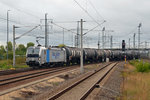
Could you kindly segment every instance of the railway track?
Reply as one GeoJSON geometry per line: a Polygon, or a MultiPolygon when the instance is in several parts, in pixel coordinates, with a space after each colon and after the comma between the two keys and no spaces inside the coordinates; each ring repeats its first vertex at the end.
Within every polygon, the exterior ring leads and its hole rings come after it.
{"type": "Polygon", "coordinates": [[[49,97],[48,100],[56,100],[54,99],[62,100],[84,100],[92,91],[96,86],[96,84],[100,83],[107,75],[117,64],[118,63],[112,63],[107,65],[103,67],[102,67],[94,72],[90,74],[75,82],[70,85],[62,90],[49,97]]]}
{"type": "MultiPolygon", "coordinates": [[[[38,74],[43,73],[43,76],[45,71],[46,72],[55,70],[57,70],[53,72],[55,72],[60,71],[67,68],[67,69],[73,67],[77,66],[75,65],[71,65],[73,66],[61,67],[56,67],[55,69],[55,67],[43,69],[37,69],[35,70],[31,68],[27,69],[23,70],[25,69],[19,70],[18,69],[16,73],[15,69],[14,72],[8,72],[10,71],[9,69],[7,73],[7,71],[1,71],[0,74],[0,85],[1,87],[1,82],[4,82],[10,80],[16,79],[19,78],[17,79],[22,78],[28,76],[32,76],[37,74],[37,77],[38,76],[42,76],[40,75],[39,75],[38,74]],[[22,74],[24,75],[19,75],[22,74]]],[[[90,64],[85,64],[88,65],[90,64]]]]}
{"type": "Polygon", "coordinates": [[[0,89],[1,89],[0,91],[6,90],[7,89],[12,88],[16,85],[15,84],[21,85],[27,83],[28,79],[30,83],[32,79],[33,81],[37,80],[41,77],[42,78],[47,77],[53,74],[54,75],[55,73],[64,72],[62,71],[72,70],[78,68],[77,66],[73,66],[71,67],[62,67],[56,68],[46,69],[42,71],[40,71],[40,70],[36,72],[32,72],[28,73],[26,71],[26,73],[22,75],[18,75],[13,77],[9,77],[1,78],[0,81],[0,89]],[[26,81],[25,83],[23,82],[26,81]]]}
{"type": "Polygon", "coordinates": [[[0,86],[1,86],[13,83],[18,82],[23,80],[30,79],[36,77],[42,76],[43,75],[50,74],[56,72],[63,71],[61,70],[66,70],[66,68],[62,68],[58,69],[54,68],[56,69],[50,69],[45,71],[32,73],[30,74],[22,75],[14,77],[4,79],[0,80],[0,86]]]}
{"type": "MultiPolygon", "coordinates": [[[[45,75],[50,76],[52,74],[54,75],[56,73],[68,71],[74,69],[75,69],[80,66],[76,65],[73,65],[70,67],[71,66],[63,67],[56,67],[55,69],[55,67],[43,69],[44,68],[40,69],[32,70],[30,69],[28,72],[27,70],[22,72],[23,71],[19,72],[10,74],[9,72],[8,76],[6,72],[5,74],[0,76],[0,92],[7,89],[12,88],[16,85],[13,84],[18,84],[20,85],[28,83],[27,81],[29,80],[33,81],[38,80],[40,80],[36,78],[40,77],[45,78],[47,76],[45,75]],[[44,75],[45,77],[43,77],[44,75]]],[[[88,65],[90,64],[85,64],[88,65]]]]}
{"type": "Polygon", "coordinates": [[[24,72],[36,70],[37,69],[34,69],[30,67],[28,68],[24,68],[12,70],[4,70],[0,71],[0,76],[8,75],[13,74],[24,72]]]}
{"type": "MultiPolygon", "coordinates": [[[[33,71],[45,70],[45,69],[53,68],[56,67],[59,68],[63,66],[53,66],[53,67],[45,67],[45,68],[43,67],[43,68],[31,68],[31,67],[28,67],[28,68],[20,68],[20,69],[15,69],[15,70],[2,70],[0,71],[0,78],[1,78],[1,76],[5,76],[5,75],[7,76],[7,75],[11,75],[11,74],[20,74],[20,73],[30,72],[31,71],[32,72],[33,71]]],[[[76,65],[65,66],[65,67],[72,67],[72,66],[76,66],[76,65]]],[[[89,65],[89,64],[85,64],[85,65],[89,65]]],[[[63,67],[64,67],[64,66],[63,67]]]]}

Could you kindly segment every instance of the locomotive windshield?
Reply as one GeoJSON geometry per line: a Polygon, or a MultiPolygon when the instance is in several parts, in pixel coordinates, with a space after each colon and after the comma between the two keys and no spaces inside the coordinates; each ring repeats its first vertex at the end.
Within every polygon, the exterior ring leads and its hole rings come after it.
{"type": "Polygon", "coordinates": [[[27,57],[39,57],[40,48],[28,48],[27,55],[27,57]]]}

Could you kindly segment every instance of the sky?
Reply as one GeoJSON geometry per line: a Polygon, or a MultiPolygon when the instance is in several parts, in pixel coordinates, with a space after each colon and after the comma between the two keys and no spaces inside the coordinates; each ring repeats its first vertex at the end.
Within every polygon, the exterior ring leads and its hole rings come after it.
{"type": "MultiPolygon", "coordinates": [[[[81,21],[79,20],[82,19],[86,22],[83,23],[84,33],[92,29],[98,25],[100,25],[94,29],[96,31],[91,31],[84,36],[84,47],[97,48],[98,38],[98,34],[100,34],[100,47],[102,47],[102,31],[101,31],[104,26],[106,30],[105,32],[107,37],[106,39],[107,43],[106,42],[106,47],[110,47],[110,36],[113,35],[113,47],[121,47],[121,40],[125,40],[128,48],[129,40],[130,37],[131,46],[129,47],[133,47],[133,34],[136,33],[136,45],[137,47],[138,31],[138,27],[139,23],[142,23],[141,32],[141,47],[145,46],[145,41],[150,42],[149,25],[150,27],[150,1],[148,0],[0,0],[0,8],[1,6],[0,13],[0,45],[6,45],[7,34],[6,29],[7,23],[6,25],[7,12],[9,9],[9,41],[12,41],[12,29],[13,25],[20,27],[16,29],[16,37],[17,37],[39,25],[42,25],[24,36],[15,41],[18,44],[26,44],[29,42],[33,42],[37,45],[36,41],[36,37],[40,36],[44,37],[44,21],[45,13],[49,14],[48,15],[48,22],[49,28],[48,26],[49,39],[48,43],[53,46],[58,45],[63,43],[63,27],[64,29],[64,43],[68,46],[74,46],[75,42],[75,37],[77,30],[77,21],[81,21]],[[103,23],[104,19],[107,22],[103,23]],[[56,24],[51,24],[51,21],[56,24]]],[[[40,44],[44,45],[44,39],[39,40],[40,44]]],[[[149,43],[147,43],[147,48],[148,46],[149,43]]]]}

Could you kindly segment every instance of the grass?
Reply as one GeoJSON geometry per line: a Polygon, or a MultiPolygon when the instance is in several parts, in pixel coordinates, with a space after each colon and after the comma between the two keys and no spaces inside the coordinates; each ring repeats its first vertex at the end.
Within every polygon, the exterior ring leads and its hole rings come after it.
{"type": "MultiPolygon", "coordinates": [[[[14,68],[13,67],[13,61],[11,60],[6,61],[8,60],[0,60],[0,70],[5,70],[14,68]]],[[[15,69],[20,68],[24,68],[28,67],[25,63],[25,58],[23,57],[16,57],[16,64],[15,69]]]]}
{"type": "Polygon", "coordinates": [[[122,96],[118,99],[121,100],[150,100],[150,74],[149,69],[150,71],[149,64],[148,62],[144,62],[143,64],[143,61],[133,60],[135,61],[132,61],[128,64],[127,65],[122,75],[123,75],[124,79],[123,83],[122,84],[122,96]],[[145,68],[140,68],[143,67],[145,68]]]}

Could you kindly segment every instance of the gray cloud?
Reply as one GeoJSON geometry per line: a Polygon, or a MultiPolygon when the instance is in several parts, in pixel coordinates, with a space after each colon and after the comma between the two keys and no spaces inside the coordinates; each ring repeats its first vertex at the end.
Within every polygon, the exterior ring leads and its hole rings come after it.
{"type": "MultiPolygon", "coordinates": [[[[95,6],[97,10],[100,14],[101,16],[98,15],[92,7],[88,1],[86,4],[86,0],[77,0],[90,14],[96,20],[103,20],[103,18],[107,20],[107,23],[103,24],[103,25],[102,27],[96,28],[101,30],[104,25],[107,30],[112,30],[116,31],[112,33],[107,33],[114,36],[114,42],[120,42],[121,44],[121,40],[124,39],[128,42],[128,37],[132,39],[133,33],[137,33],[137,27],[140,22],[142,22],[142,30],[141,41],[149,41],[148,37],[150,36],[149,33],[150,19],[149,21],[150,15],[150,1],[148,0],[94,0],[90,0],[95,6]]],[[[10,22],[10,40],[12,40],[12,25],[14,24],[20,26],[26,25],[33,26],[40,24],[40,19],[44,19],[44,14],[47,13],[49,18],[54,20],[54,22],[63,21],[77,21],[81,19],[82,18],[87,21],[92,20],[73,0],[19,0],[0,0],[0,4],[1,8],[0,13],[0,17],[6,18],[6,13],[8,9],[12,11],[8,12],[10,13],[10,19],[14,21],[16,21],[16,23],[14,23],[10,22]]],[[[57,34],[55,33],[50,35],[50,45],[57,45],[61,43],[62,33],[57,34]]],[[[5,43],[6,35],[6,22],[1,20],[0,21],[1,25],[0,32],[0,43],[5,43]]],[[[87,37],[91,37],[92,39],[91,41],[90,39],[89,47],[97,47],[97,36],[98,36],[96,32],[94,33],[90,32],[92,33],[87,34],[87,37]]],[[[77,23],[67,23],[69,24],[61,23],[57,23],[60,25],[68,29],[76,29],[77,25],[77,23]]],[[[17,43],[24,43],[24,44],[30,41],[35,42],[35,37],[31,37],[27,36],[29,37],[24,37],[20,40],[17,41],[17,43]]],[[[86,29],[90,29],[96,26],[98,24],[94,23],[84,23],[84,28],[86,29]]],[[[65,43],[71,46],[72,45],[71,40],[69,33],[66,33],[65,39],[65,43]]],[[[17,34],[20,33],[20,34],[24,32],[29,30],[31,28],[26,28],[22,27],[22,29],[17,30],[17,34]]],[[[35,31],[29,34],[36,34],[41,35],[42,33],[44,37],[44,32],[39,29],[39,30],[35,31]]],[[[58,26],[54,26],[53,30],[62,31],[62,29],[57,27],[58,26]]],[[[41,43],[44,44],[44,40],[41,40],[41,43]]]]}

